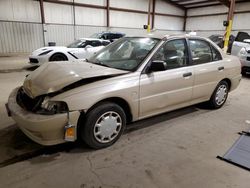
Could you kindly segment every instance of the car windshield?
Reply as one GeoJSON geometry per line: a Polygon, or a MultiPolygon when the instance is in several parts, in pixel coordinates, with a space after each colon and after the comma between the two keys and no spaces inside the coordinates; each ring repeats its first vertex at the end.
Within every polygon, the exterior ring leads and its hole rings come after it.
{"type": "Polygon", "coordinates": [[[86,41],[82,40],[75,40],[75,41],[67,46],[69,48],[80,48],[85,47],[85,45],[86,41]]]}
{"type": "Polygon", "coordinates": [[[101,38],[101,34],[100,33],[96,33],[94,34],[93,34],[89,37],[91,38],[95,38],[100,39],[101,38]]]}
{"type": "Polygon", "coordinates": [[[123,70],[134,71],[141,63],[157,43],[160,39],[149,38],[129,37],[125,37],[109,45],[105,48],[100,51],[95,55],[91,57],[88,61],[94,63],[109,67],[123,70]]]}

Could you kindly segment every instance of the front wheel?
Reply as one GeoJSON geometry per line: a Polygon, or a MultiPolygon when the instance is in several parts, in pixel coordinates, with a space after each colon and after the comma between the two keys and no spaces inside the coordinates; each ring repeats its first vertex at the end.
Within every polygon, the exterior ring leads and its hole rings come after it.
{"type": "Polygon", "coordinates": [[[88,146],[95,149],[99,149],[107,147],[115,143],[119,138],[122,134],[125,128],[126,124],[126,116],[123,109],[118,105],[114,103],[107,102],[103,103],[102,103],[94,108],[89,112],[87,113],[84,125],[80,125],[81,137],[88,146]]]}
{"type": "Polygon", "coordinates": [[[208,103],[209,103],[209,106],[215,109],[217,109],[223,106],[227,99],[229,90],[229,86],[227,82],[225,81],[221,81],[217,86],[214,91],[213,94],[210,99],[208,103]]]}
{"type": "Polygon", "coordinates": [[[68,59],[65,55],[60,53],[57,53],[51,56],[49,61],[67,61],[68,59]]]}

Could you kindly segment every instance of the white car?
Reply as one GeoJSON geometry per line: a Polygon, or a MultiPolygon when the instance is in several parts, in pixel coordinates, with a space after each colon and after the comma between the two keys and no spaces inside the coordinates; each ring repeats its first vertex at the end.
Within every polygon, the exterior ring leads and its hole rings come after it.
{"type": "Polygon", "coordinates": [[[96,52],[103,48],[105,46],[111,43],[107,40],[88,38],[81,38],[77,40],[76,40],[71,44],[66,47],[64,46],[53,46],[40,48],[34,51],[29,57],[29,63],[33,65],[40,65],[46,62],[53,61],[65,61],[79,59],[84,59],[88,58],[96,52]]]}

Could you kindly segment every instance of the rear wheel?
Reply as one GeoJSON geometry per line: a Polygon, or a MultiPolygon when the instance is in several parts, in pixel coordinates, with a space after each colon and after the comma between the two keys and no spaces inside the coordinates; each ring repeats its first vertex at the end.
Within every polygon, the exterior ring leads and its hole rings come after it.
{"type": "Polygon", "coordinates": [[[227,82],[225,81],[221,81],[217,86],[214,91],[213,94],[210,99],[208,103],[209,103],[209,106],[215,109],[217,109],[223,106],[227,99],[229,90],[229,86],[227,82]]]}
{"type": "Polygon", "coordinates": [[[52,55],[50,59],[50,61],[66,61],[69,59],[63,54],[57,53],[53,55],[52,55]]]}
{"type": "Polygon", "coordinates": [[[89,112],[87,113],[84,125],[80,125],[81,137],[88,146],[95,149],[99,149],[107,147],[115,143],[119,138],[122,134],[125,128],[126,124],[126,116],[123,109],[118,105],[114,103],[106,102],[97,106],[89,112]]]}
{"type": "Polygon", "coordinates": [[[242,69],[241,74],[244,76],[248,75],[247,74],[246,70],[244,69],[242,69]]]}

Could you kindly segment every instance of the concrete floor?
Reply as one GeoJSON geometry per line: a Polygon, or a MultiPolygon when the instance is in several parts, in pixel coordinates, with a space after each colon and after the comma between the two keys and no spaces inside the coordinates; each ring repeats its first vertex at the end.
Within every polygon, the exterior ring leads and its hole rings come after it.
{"type": "Polygon", "coordinates": [[[138,187],[161,188],[177,188],[181,187],[190,188],[248,188],[250,175],[247,171],[217,159],[217,155],[221,156],[229,149],[239,136],[237,133],[243,130],[248,131],[250,127],[250,102],[250,79],[245,77],[240,84],[239,88],[231,93],[225,106],[218,110],[208,110],[193,106],[168,113],[132,124],[116,144],[108,148],[96,151],[87,148],[78,144],[74,144],[67,149],[66,145],[56,147],[50,154],[46,154],[48,148],[44,148],[26,138],[11,119],[7,117],[4,105],[11,90],[22,83],[26,74],[31,72],[26,70],[28,64],[26,56],[17,57],[0,57],[0,88],[1,92],[0,105],[0,115],[1,119],[0,128],[0,163],[17,156],[22,156],[30,152],[34,152],[43,148],[41,155],[17,162],[13,161],[8,165],[0,168],[0,187],[54,187],[105,188],[130,188],[138,187]]]}

